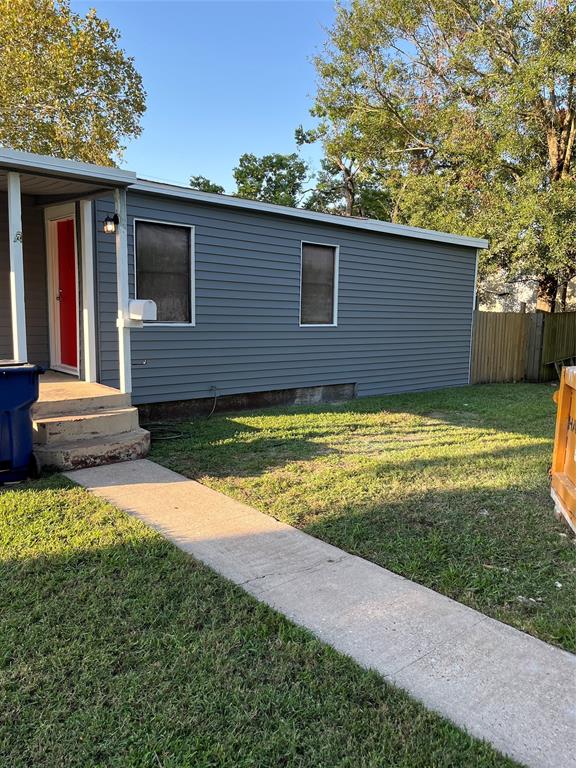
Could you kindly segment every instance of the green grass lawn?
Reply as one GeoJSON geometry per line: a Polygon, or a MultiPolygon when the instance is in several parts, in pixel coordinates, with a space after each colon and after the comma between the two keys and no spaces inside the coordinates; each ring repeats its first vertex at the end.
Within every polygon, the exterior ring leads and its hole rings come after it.
{"type": "Polygon", "coordinates": [[[576,547],[566,528],[553,517],[548,480],[555,414],[550,385],[491,385],[355,400],[344,404],[286,408],[218,415],[177,424],[181,438],[153,441],[151,458],[344,549],[375,562],[549,642],[576,652],[576,547]]]}
{"type": "Polygon", "coordinates": [[[511,767],[513,763],[433,714],[372,673],[366,672],[193,560],[140,523],[56,476],[0,493],[0,765],[12,768],[271,768],[359,768],[440,768],[511,767]]]}

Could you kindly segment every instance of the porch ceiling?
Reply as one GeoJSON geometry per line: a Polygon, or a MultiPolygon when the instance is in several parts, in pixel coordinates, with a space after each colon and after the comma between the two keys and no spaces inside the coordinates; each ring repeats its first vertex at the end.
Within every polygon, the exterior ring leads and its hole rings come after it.
{"type": "MultiPolygon", "coordinates": [[[[73,180],[65,178],[58,178],[42,175],[20,174],[21,194],[39,197],[74,197],[100,193],[104,190],[110,190],[111,186],[84,181],[73,180]]],[[[0,169],[0,192],[7,192],[7,171],[0,169]]]]}
{"type": "Polygon", "coordinates": [[[136,173],[112,167],[107,167],[24,152],[17,151],[0,147],[0,192],[7,190],[7,173],[16,172],[20,174],[21,193],[39,198],[57,198],[87,196],[116,188],[124,188],[136,182],[136,173]]]}

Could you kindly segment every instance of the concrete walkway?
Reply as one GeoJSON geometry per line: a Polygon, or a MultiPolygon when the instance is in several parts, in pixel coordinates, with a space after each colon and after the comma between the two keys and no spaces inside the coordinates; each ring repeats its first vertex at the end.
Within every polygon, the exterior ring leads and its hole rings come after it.
{"type": "Polygon", "coordinates": [[[569,768],[576,765],[576,656],[566,653],[373,564],[327,544],[146,459],[66,473],[69,478],[151,525],[176,545],[305,628],[331,646],[379,673],[458,725],[525,765],[537,768],[569,768]]]}

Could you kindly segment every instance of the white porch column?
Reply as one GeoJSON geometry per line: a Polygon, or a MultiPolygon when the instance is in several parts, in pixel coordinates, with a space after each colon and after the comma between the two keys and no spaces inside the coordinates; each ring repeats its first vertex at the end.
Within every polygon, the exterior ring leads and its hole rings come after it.
{"type": "Polygon", "coordinates": [[[7,175],[8,207],[9,249],[10,263],[10,282],[11,316],[13,343],[13,356],[15,361],[23,363],[28,362],[27,350],[23,257],[21,203],[20,174],[11,171],[7,175]]]}
{"type": "Polygon", "coordinates": [[[129,320],[128,316],[129,296],[128,264],[127,229],[127,212],[126,189],[116,189],[114,193],[115,206],[119,221],[116,232],[116,258],[117,280],[118,314],[117,324],[118,328],[119,358],[119,368],[120,390],[124,393],[130,393],[132,389],[131,374],[131,353],[129,320]]]}
{"type": "Polygon", "coordinates": [[[95,317],[94,284],[93,234],[92,200],[80,200],[81,235],[82,281],[82,332],[83,346],[84,380],[88,382],[97,382],[97,376],[95,317]]]}

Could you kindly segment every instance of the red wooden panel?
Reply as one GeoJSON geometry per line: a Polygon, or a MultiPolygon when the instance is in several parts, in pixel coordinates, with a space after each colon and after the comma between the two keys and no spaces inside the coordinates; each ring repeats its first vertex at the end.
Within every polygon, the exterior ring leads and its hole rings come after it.
{"type": "Polygon", "coordinates": [[[59,304],[60,332],[60,353],[61,364],[76,368],[78,363],[77,354],[77,308],[76,285],[76,266],[74,232],[74,221],[70,219],[57,221],[58,269],[59,304]]]}

